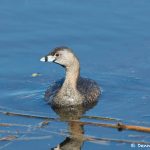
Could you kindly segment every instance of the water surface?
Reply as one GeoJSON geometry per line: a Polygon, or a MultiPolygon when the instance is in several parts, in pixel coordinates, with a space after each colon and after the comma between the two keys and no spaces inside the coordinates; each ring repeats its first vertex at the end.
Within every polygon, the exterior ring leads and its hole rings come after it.
{"type": "MultiPolygon", "coordinates": [[[[90,2],[84,1],[48,1],[31,1],[27,0],[21,1],[18,0],[14,1],[5,0],[0,2],[0,85],[1,89],[0,94],[0,112],[8,111],[26,114],[47,116],[58,119],[58,115],[44,102],[43,98],[44,92],[48,85],[54,81],[64,76],[64,70],[60,67],[56,65],[42,63],[38,60],[53,48],[57,46],[63,45],[71,47],[75,52],[81,61],[81,72],[82,76],[88,77],[96,80],[101,87],[103,92],[99,102],[95,107],[84,114],[88,116],[100,116],[114,118],[118,119],[125,123],[136,125],[150,126],[150,112],[149,108],[150,90],[150,27],[150,21],[149,17],[150,13],[150,2],[145,0],[141,1],[140,0],[132,1],[128,0],[124,1],[102,1],[95,0],[90,2]],[[31,73],[39,73],[42,75],[34,78],[31,73]]],[[[16,140],[9,142],[0,142],[0,149],[14,150],[17,149],[31,149],[36,148],[37,150],[46,149],[50,149],[56,146],[68,137],[68,124],[65,122],[53,121],[44,129],[31,128],[38,125],[43,119],[28,118],[15,116],[7,116],[0,113],[0,123],[10,123],[30,125],[32,127],[12,127],[10,128],[0,127],[0,130],[6,130],[19,131],[19,138],[23,138],[36,137],[34,140],[16,140]],[[36,138],[42,136],[41,140],[36,138]],[[59,134],[61,129],[63,134],[59,134]]],[[[114,129],[86,125],[84,128],[84,135],[100,138],[107,138],[150,142],[149,134],[130,131],[119,132],[114,129]]],[[[98,149],[110,150],[121,149],[131,149],[130,144],[114,142],[93,142],[85,141],[82,147],[83,150],[98,149]]],[[[83,118],[82,121],[101,122],[95,119],[87,119],[83,118]]],[[[0,137],[5,137],[7,134],[3,132],[0,137]]]]}

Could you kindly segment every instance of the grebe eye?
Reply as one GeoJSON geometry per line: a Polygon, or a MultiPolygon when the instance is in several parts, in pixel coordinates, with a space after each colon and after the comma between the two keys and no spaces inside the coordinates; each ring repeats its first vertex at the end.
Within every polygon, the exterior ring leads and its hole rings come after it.
{"type": "Polygon", "coordinates": [[[59,55],[58,53],[55,54],[57,58],[59,55]]]}

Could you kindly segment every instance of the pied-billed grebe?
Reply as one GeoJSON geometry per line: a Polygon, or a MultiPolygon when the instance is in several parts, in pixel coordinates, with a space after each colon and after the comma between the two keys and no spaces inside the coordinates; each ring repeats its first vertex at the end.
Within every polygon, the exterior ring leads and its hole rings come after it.
{"type": "Polygon", "coordinates": [[[56,83],[49,87],[45,94],[45,99],[53,106],[59,107],[68,106],[73,106],[83,104],[87,104],[94,103],[97,101],[100,94],[100,89],[97,83],[94,81],[90,79],[80,77],[80,66],[78,58],[75,55],[70,48],[64,47],[58,47],[54,49],[49,54],[44,57],[43,56],[40,60],[43,62],[53,62],[58,64],[64,67],[66,71],[66,75],[65,79],[55,82],[56,83]]]}

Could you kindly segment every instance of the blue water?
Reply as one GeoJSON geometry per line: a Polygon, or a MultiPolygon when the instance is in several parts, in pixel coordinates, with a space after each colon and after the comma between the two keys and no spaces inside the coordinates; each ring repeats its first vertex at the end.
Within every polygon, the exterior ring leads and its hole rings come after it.
{"type": "MultiPolygon", "coordinates": [[[[99,103],[92,109],[84,114],[90,116],[99,116],[115,118],[119,119],[126,123],[137,125],[150,126],[150,111],[149,107],[150,91],[150,21],[150,2],[145,0],[141,1],[140,0],[132,1],[128,0],[124,1],[115,0],[115,1],[106,0],[82,1],[53,1],[49,0],[41,1],[40,0],[34,1],[27,0],[21,1],[17,0],[13,1],[3,0],[0,3],[0,93],[0,111],[10,111],[38,115],[42,115],[57,118],[57,114],[44,102],[43,98],[44,92],[50,83],[64,76],[64,71],[61,67],[54,64],[48,64],[42,63],[38,60],[50,51],[53,47],[64,45],[72,48],[81,61],[81,72],[82,76],[88,77],[96,80],[101,87],[103,92],[99,103]],[[42,75],[34,78],[31,73],[39,73],[42,75]]],[[[39,129],[32,132],[20,134],[20,137],[31,137],[52,136],[47,139],[22,141],[0,142],[0,149],[14,150],[19,149],[33,149],[33,147],[38,150],[45,149],[49,149],[55,147],[65,139],[66,135],[58,134],[60,129],[68,131],[68,127],[67,123],[53,121],[45,130],[54,131],[49,133],[39,129]],[[57,131],[57,134],[52,133],[57,131]]],[[[132,140],[150,142],[150,138],[149,134],[130,131],[119,132],[113,129],[90,126],[84,127],[84,134],[101,138],[106,138],[132,140]]],[[[115,142],[106,142],[98,143],[86,141],[82,146],[82,150],[99,149],[107,150],[124,149],[131,149],[130,144],[123,144],[115,142]]],[[[0,113],[0,123],[5,123],[3,122],[35,125],[42,121],[42,120],[13,116],[7,116],[0,113]]],[[[8,128],[11,130],[27,131],[19,127],[17,128],[8,128]]],[[[87,120],[95,122],[97,120],[87,120]]],[[[6,136],[2,134],[0,137],[6,136]]]]}

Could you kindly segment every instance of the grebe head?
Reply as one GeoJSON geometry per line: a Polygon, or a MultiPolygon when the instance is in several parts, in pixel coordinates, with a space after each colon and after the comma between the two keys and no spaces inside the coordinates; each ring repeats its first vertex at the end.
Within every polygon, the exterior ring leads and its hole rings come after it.
{"type": "Polygon", "coordinates": [[[74,65],[74,61],[78,59],[76,57],[70,48],[66,47],[58,47],[54,49],[49,53],[49,54],[41,58],[40,61],[45,62],[53,62],[58,64],[62,66],[67,68],[70,67],[72,66],[70,65],[74,65]]]}

